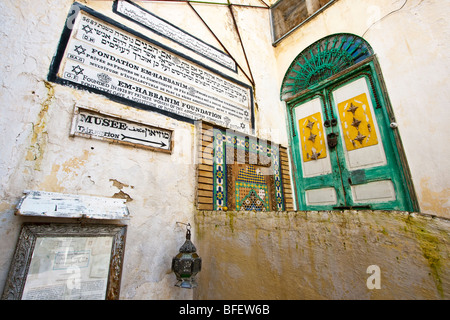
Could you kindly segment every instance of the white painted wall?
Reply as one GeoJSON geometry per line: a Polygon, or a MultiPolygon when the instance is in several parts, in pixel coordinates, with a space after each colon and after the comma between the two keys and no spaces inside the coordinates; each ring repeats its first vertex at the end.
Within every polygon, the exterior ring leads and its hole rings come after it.
{"type": "MultiPolygon", "coordinates": [[[[185,227],[175,222],[194,223],[195,202],[195,169],[194,160],[196,145],[194,125],[172,119],[153,112],[144,111],[113,102],[102,96],[47,82],[47,75],[73,0],[28,0],[20,1],[6,0],[0,2],[0,45],[2,49],[0,65],[0,240],[0,288],[3,289],[19,233],[21,223],[25,221],[64,221],[60,219],[23,217],[14,215],[15,208],[25,189],[104,197],[123,196],[131,198],[127,203],[131,216],[130,220],[115,222],[128,224],[128,229],[120,299],[192,299],[192,291],[174,287],[176,280],[171,270],[171,260],[185,240],[185,227]],[[70,128],[75,104],[93,108],[111,114],[174,130],[174,149],[171,155],[96,140],[69,136],[70,128]]],[[[275,62],[271,43],[268,10],[243,9],[235,12],[255,80],[255,100],[259,108],[256,115],[256,128],[263,138],[287,144],[283,110],[278,98],[278,87],[275,62]],[[253,26],[259,26],[256,34],[253,26]]],[[[148,10],[223,51],[225,50],[186,3],[138,3],[148,10]]],[[[194,6],[248,75],[249,72],[228,7],[198,4],[194,6]]],[[[243,82],[249,83],[242,71],[235,73],[212,62],[113,13],[111,1],[92,1],[81,3],[168,46],[210,66],[220,72],[243,82]]]]}
{"type": "Polygon", "coordinates": [[[191,299],[192,292],[174,287],[176,280],[174,274],[170,272],[172,258],[184,242],[185,228],[176,221],[193,223],[194,179],[194,126],[152,113],[114,103],[104,97],[46,82],[47,73],[54,54],[72,1],[59,1],[41,1],[39,5],[34,1],[1,1],[0,8],[2,17],[0,21],[1,46],[12,50],[3,50],[0,69],[1,78],[0,113],[1,148],[0,167],[0,239],[0,287],[3,288],[17,239],[20,225],[24,221],[38,221],[42,220],[14,216],[14,209],[23,191],[27,189],[96,196],[111,197],[121,192],[128,194],[132,200],[127,203],[132,219],[123,222],[128,225],[128,232],[121,292],[121,299],[191,299]],[[89,106],[110,113],[174,130],[174,149],[172,155],[90,139],[69,136],[74,104],[89,106]]]}

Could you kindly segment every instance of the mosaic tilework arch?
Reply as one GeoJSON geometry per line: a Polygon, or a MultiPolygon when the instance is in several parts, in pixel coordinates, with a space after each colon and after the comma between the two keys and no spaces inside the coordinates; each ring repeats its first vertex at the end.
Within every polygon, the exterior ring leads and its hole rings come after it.
{"type": "Polygon", "coordinates": [[[198,177],[197,207],[201,210],[238,211],[275,211],[294,210],[290,180],[288,156],[286,148],[263,140],[227,129],[215,127],[202,121],[200,127],[198,177]]]}

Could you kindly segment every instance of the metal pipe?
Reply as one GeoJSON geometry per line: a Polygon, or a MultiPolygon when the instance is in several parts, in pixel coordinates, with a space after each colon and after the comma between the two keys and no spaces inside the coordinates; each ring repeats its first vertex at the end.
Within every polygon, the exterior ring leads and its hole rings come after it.
{"type": "Polygon", "coordinates": [[[249,72],[250,72],[251,82],[254,87],[255,84],[254,79],[253,77],[247,56],[244,45],[242,41],[242,39],[240,35],[239,29],[236,22],[232,7],[232,5],[230,2],[230,0],[227,0],[229,5],[228,5],[233,21],[238,37],[240,41],[241,46],[244,54],[244,57],[246,61],[249,72]]]}
{"type": "Polygon", "coordinates": [[[251,79],[250,78],[232,55],[227,49],[223,43],[220,40],[209,26],[191,4],[189,1],[187,3],[196,14],[203,23],[214,37],[219,43],[228,55],[232,57],[238,67],[243,73],[250,82],[253,83],[251,79]]]}
{"type": "MultiPolygon", "coordinates": [[[[148,2],[185,2],[190,3],[209,4],[220,5],[224,5],[228,6],[229,5],[228,3],[216,2],[208,2],[192,0],[145,0],[148,2]]],[[[265,7],[261,6],[250,5],[238,4],[231,4],[235,6],[254,8],[265,9],[269,9],[269,6],[266,5],[265,7]]]]}
{"type": "Polygon", "coordinates": [[[258,0],[261,2],[269,9],[270,9],[270,6],[266,4],[263,0],[258,0]]]}

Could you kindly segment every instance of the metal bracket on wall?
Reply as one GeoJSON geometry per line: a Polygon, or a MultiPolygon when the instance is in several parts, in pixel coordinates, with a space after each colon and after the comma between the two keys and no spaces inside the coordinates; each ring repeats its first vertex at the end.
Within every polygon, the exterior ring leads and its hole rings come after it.
{"type": "Polygon", "coordinates": [[[248,60],[248,59],[235,17],[232,6],[240,7],[262,9],[270,10],[270,6],[263,0],[258,0],[265,6],[250,5],[246,4],[232,3],[228,0],[227,3],[202,1],[182,0],[174,0],[170,1],[164,0],[151,0],[149,1],[170,2],[174,2],[187,3],[207,28],[214,37],[219,43],[228,55],[232,57],[238,67],[243,73],[252,85],[254,88],[255,84],[254,80],[248,60]],[[213,5],[219,5],[228,6],[230,12],[232,17],[234,26],[236,30],[241,46],[247,66],[248,70],[250,74],[248,75],[244,70],[237,62],[233,55],[231,54],[205,21],[191,3],[195,3],[213,5]]]}
{"type": "Polygon", "coordinates": [[[201,16],[196,9],[192,6],[190,2],[187,2],[190,7],[195,13],[202,22],[210,32],[213,36],[219,43],[227,54],[233,59],[238,67],[243,73],[246,77],[251,83],[253,85],[254,85],[254,81],[250,78],[239,64],[233,56],[227,49],[226,47],[220,40],[214,32],[209,26],[206,22],[201,16]]]}
{"type": "Polygon", "coordinates": [[[241,46],[244,56],[248,69],[250,74],[251,80],[249,79],[253,86],[255,85],[254,80],[249,63],[245,48],[239,31],[239,28],[236,21],[230,0],[226,0],[228,1],[228,7],[232,17],[233,23],[237,33],[241,46]]]}

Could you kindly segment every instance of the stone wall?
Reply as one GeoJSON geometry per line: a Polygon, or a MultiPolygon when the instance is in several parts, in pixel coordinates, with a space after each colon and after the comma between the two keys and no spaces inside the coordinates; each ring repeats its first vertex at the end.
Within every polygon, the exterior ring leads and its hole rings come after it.
{"type": "Polygon", "coordinates": [[[450,299],[450,221],[430,216],[403,212],[371,211],[285,212],[280,213],[230,212],[199,212],[196,217],[197,227],[195,244],[198,252],[203,261],[202,270],[198,276],[199,287],[194,292],[195,299],[388,299],[450,299]],[[369,289],[370,285],[375,284],[377,274],[379,278],[380,289],[369,289]],[[373,271],[369,266],[379,266],[379,273],[373,271]]]}

